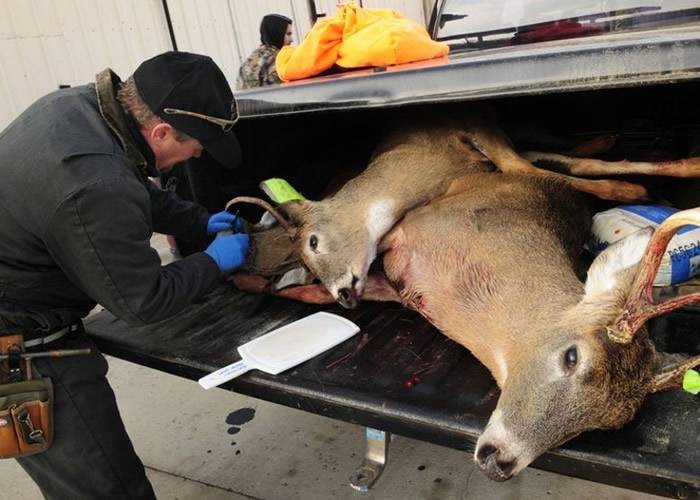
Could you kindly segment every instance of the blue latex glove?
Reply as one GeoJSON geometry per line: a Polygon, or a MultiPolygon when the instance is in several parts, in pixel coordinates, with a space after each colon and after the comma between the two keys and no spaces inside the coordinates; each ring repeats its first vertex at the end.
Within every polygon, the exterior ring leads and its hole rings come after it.
{"type": "Polygon", "coordinates": [[[240,233],[229,235],[218,235],[205,251],[215,262],[221,271],[225,273],[233,271],[242,265],[245,260],[249,244],[249,235],[244,233],[240,233]]]}
{"type": "Polygon", "coordinates": [[[207,234],[214,234],[218,232],[232,229],[232,225],[234,221],[238,222],[237,217],[230,213],[226,211],[221,211],[211,216],[208,221],[207,226],[207,234]]]}

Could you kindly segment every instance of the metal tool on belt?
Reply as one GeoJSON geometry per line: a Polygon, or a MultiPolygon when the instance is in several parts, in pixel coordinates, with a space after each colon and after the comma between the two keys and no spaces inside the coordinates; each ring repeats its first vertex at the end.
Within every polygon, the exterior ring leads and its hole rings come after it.
{"type": "MultiPolygon", "coordinates": [[[[55,357],[53,358],[61,357],[90,354],[91,350],[92,349],[87,348],[83,349],[77,349],[55,350],[40,352],[21,352],[17,353],[17,357],[21,360],[48,357],[55,357]]],[[[0,354],[0,361],[8,360],[15,355],[13,354],[0,354]]]]}
{"type": "Polygon", "coordinates": [[[13,334],[0,337],[0,383],[11,383],[33,379],[32,361],[33,359],[50,357],[54,358],[78,355],[85,355],[91,352],[90,348],[78,349],[52,350],[47,351],[29,352],[25,351],[26,344],[21,334],[13,334]]]}

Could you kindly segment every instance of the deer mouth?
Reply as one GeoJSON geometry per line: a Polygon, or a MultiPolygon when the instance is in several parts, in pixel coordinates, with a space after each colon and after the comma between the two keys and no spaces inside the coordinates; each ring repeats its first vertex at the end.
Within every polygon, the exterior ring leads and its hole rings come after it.
{"type": "Polygon", "coordinates": [[[490,479],[499,482],[506,481],[512,477],[516,468],[517,463],[517,459],[506,459],[498,448],[489,444],[480,447],[476,454],[476,462],[480,470],[490,479]]]}
{"type": "Polygon", "coordinates": [[[338,290],[337,300],[341,305],[347,309],[354,309],[358,304],[359,300],[354,288],[342,288],[338,290]]]}
{"type": "Polygon", "coordinates": [[[338,290],[336,299],[342,306],[348,309],[354,309],[358,304],[364,290],[364,280],[360,280],[352,273],[352,279],[351,286],[341,288],[338,290]]]}

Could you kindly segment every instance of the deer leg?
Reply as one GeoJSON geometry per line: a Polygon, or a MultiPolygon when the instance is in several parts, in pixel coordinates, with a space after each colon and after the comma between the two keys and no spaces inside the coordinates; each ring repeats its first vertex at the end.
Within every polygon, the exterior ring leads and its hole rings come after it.
{"type": "Polygon", "coordinates": [[[648,162],[638,162],[623,160],[614,162],[588,158],[575,158],[554,153],[532,152],[526,152],[522,156],[530,161],[553,165],[553,170],[581,176],[613,175],[618,174],[634,174],[676,177],[700,177],[700,157],[696,157],[672,161],[648,162]]]}
{"type": "Polygon", "coordinates": [[[319,304],[332,304],[336,302],[334,298],[322,284],[313,284],[309,285],[293,286],[273,292],[273,295],[306,303],[319,304]]]}
{"type": "Polygon", "coordinates": [[[522,124],[506,132],[514,144],[527,144],[534,148],[539,148],[558,151],[566,151],[567,155],[575,157],[589,157],[609,151],[613,147],[617,140],[616,136],[612,134],[600,135],[578,141],[573,139],[556,135],[547,130],[537,127],[533,127],[532,124],[522,124]]]}
{"type": "MultiPolygon", "coordinates": [[[[322,284],[312,284],[310,285],[296,286],[287,288],[274,292],[274,295],[308,303],[323,304],[331,304],[337,302],[322,284]]],[[[383,274],[373,274],[368,276],[363,294],[361,299],[367,301],[392,302],[402,302],[398,294],[383,274]]]]}
{"type": "Polygon", "coordinates": [[[239,290],[251,293],[262,294],[264,293],[309,303],[320,304],[331,304],[336,302],[330,293],[321,285],[315,284],[309,285],[295,286],[275,291],[272,287],[272,281],[262,276],[243,272],[239,272],[233,274],[229,279],[239,290]]]}
{"type": "Polygon", "coordinates": [[[232,283],[240,290],[245,292],[259,294],[268,293],[271,289],[271,280],[268,279],[262,276],[245,272],[238,272],[226,279],[232,283]]]}
{"type": "Polygon", "coordinates": [[[580,158],[589,157],[609,151],[615,144],[617,140],[616,135],[601,135],[588,139],[577,144],[566,153],[570,156],[580,158]]]}
{"type": "Polygon", "coordinates": [[[497,127],[480,123],[469,127],[466,131],[467,140],[478,150],[492,161],[502,172],[528,174],[558,179],[578,190],[592,194],[603,199],[627,202],[645,200],[649,198],[646,188],[636,184],[615,180],[593,180],[581,179],[542,169],[537,167],[516,152],[504,132],[497,127]]]}
{"type": "MultiPolygon", "coordinates": [[[[291,287],[274,292],[274,295],[308,303],[323,304],[331,304],[337,302],[322,284],[307,285],[291,287]]],[[[400,297],[383,274],[371,274],[367,278],[364,292],[361,299],[367,301],[392,302],[401,302],[400,297]]]]}
{"type": "MultiPolygon", "coordinates": [[[[239,272],[234,274],[229,279],[239,290],[258,294],[265,293],[302,302],[316,304],[332,304],[336,301],[323,285],[317,284],[294,286],[274,291],[271,285],[271,281],[261,276],[252,274],[239,272]]],[[[399,296],[383,274],[373,274],[368,276],[362,300],[394,302],[401,302],[399,296]]]]}

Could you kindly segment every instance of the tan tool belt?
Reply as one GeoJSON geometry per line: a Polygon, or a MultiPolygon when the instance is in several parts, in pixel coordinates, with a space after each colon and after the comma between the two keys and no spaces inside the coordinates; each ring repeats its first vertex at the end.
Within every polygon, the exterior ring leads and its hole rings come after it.
{"type": "Polygon", "coordinates": [[[32,366],[30,359],[23,359],[19,356],[24,352],[23,335],[0,335],[0,354],[4,358],[0,362],[0,458],[12,458],[34,454],[47,450],[51,445],[53,438],[53,385],[49,378],[42,377],[32,366]]]}

